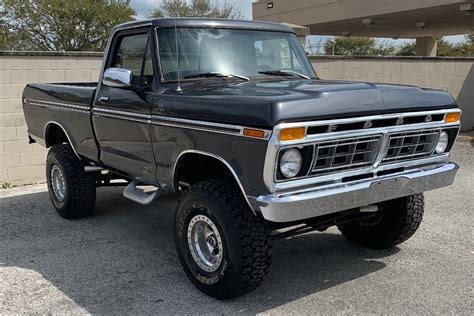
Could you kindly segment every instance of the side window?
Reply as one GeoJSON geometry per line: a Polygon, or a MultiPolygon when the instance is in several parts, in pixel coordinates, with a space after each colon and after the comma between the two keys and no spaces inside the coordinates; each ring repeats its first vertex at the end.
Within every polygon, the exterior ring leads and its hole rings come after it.
{"type": "Polygon", "coordinates": [[[153,79],[153,71],[150,47],[148,41],[148,34],[140,34],[136,35],[123,36],[119,40],[118,48],[112,62],[111,67],[124,68],[132,71],[134,86],[142,86],[151,84],[153,79]]]}

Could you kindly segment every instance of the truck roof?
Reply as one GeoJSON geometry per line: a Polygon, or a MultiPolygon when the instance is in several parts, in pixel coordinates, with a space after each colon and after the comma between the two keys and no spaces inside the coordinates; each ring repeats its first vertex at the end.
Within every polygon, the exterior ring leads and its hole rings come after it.
{"type": "Polygon", "coordinates": [[[268,22],[244,20],[237,20],[210,18],[158,18],[156,19],[150,19],[130,22],[118,25],[113,28],[114,32],[119,30],[144,26],[152,26],[160,28],[179,27],[191,27],[214,28],[248,29],[270,31],[295,33],[293,29],[285,25],[276,23],[268,22]]]}

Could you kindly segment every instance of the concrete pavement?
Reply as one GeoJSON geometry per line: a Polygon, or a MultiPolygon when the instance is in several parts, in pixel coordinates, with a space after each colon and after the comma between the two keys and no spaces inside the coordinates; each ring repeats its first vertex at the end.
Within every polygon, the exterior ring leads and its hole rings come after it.
{"type": "Polygon", "coordinates": [[[56,215],[44,185],[39,185],[0,190],[0,313],[84,313],[105,314],[149,313],[172,314],[176,313],[251,314],[261,313],[276,314],[299,314],[304,313],[337,314],[473,314],[473,285],[474,247],[473,243],[474,173],[474,149],[468,141],[457,143],[451,159],[461,165],[455,185],[427,193],[425,218],[419,230],[409,241],[391,250],[377,251],[365,249],[349,243],[333,228],[323,233],[317,232],[277,242],[274,251],[274,264],[266,280],[255,292],[237,299],[223,302],[207,297],[194,288],[183,273],[174,249],[173,228],[173,216],[176,200],[175,194],[166,194],[156,203],[145,208],[122,197],[120,188],[98,188],[97,213],[93,217],[69,222],[56,215]]]}

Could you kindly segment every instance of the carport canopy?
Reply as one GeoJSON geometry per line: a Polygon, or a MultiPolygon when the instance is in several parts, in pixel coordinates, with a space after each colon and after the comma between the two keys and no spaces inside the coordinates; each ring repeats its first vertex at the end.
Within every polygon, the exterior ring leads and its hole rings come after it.
{"type": "Polygon", "coordinates": [[[253,3],[253,20],[293,23],[307,27],[311,35],[351,36],[393,38],[417,38],[417,55],[433,56],[436,54],[436,40],[444,36],[472,33],[474,29],[474,1],[443,0],[329,0],[266,0],[253,3]]]}

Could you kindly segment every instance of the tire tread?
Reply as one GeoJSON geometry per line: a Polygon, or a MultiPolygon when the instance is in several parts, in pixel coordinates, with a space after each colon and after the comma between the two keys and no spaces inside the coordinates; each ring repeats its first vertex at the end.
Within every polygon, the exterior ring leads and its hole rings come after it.
{"type": "MultiPolygon", "coordinates": [[[[67,193],[69,200],[65,208],[55,208],[61,216],[68,219],[76,219],[88,216],[93,213],[96,199],[96,188],[94,178],[91,174],[85,173],[83,164],[77,157],[69,144],[59,144],[51,147],[48,156],[48,163],[50,163],[51,155],[58,161],[62,168],[67,182],[67,193]]],[[[49,175],[47,175],[48,179],[48,186],[50,187],[49,175]]],[[[54,198],[51,193],[52,199],[54,198]]]]}
{"type": "MultiPolygon", "coordinates": [[[[180,203],[191,195],[197,195],[201,198],[217,201],[229,215],[239,237],[242,260],[242,272],[238,281],[225,293],[220,293],[218,298],[230,298],[239,296],[254,290],[263,280],[269,271],[272,259],[272,242],[270,234],[270,227],[261,217],[252,213],[242,196],[241,192],[231,183],[220,180],[209,180],[201,182],[195,184],[180,194],[180,203]]],[[[186,263],[180,253],[179,258],[183,267],[186,263]]],[[[185,270],[190,278],[194,277],[186,268],[185,270]]]]}
{"type": "Polygon", "coordinates": [[[371,248],[378,249],[389,248],[402,243],[409,239],[417,230],[421,224],[424,211],[424,197],[423,193],[419,193],[387,202],[387,209],[383,210],[384,214],[381,222],[372,227],[364,227],[358,222],[352,222],[338,226],[338,228],[345,237],[352,242],[371,248]]]}

